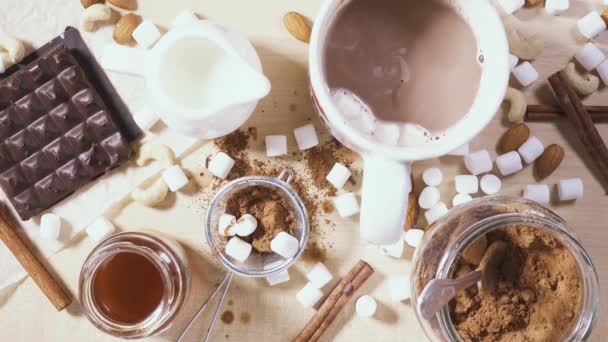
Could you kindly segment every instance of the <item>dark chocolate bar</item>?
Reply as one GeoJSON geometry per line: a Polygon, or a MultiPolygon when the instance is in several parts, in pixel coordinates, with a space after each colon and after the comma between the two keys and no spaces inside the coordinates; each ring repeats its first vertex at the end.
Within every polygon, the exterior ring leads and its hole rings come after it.
{"type": "Polygon", "coordinates": [[[70,49],[62,43],[53,46],[30,62],[0,81],[0,186],[22,220],[26,220],[49,208],[92,180],[129,159],[132,155],[131,142],[119,128],[125,124],[116,120],[100,93],[70,49]]]}

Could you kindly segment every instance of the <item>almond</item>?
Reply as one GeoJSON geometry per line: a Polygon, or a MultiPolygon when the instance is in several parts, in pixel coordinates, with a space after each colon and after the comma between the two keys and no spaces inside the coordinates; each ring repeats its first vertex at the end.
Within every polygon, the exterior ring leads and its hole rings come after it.
{"type": "Polygon", "coordinates": [[[526,124],[520,123],[515,125],[514,125],[508,130],[504,133],[499,142],[498,146],[500,153],[505,153],[515,151],[528,139],[530,135],[530,129],[526,124]]]}
{"type": "Polygon", "coordinates": [[[285,27],[292,36],[301,41],[307,43],[310,41],[311,31],[312,31],[311,26],[307,18],[300,14],[296,12],[289,12],[283,17],[283,22],[285,27]]]}
{"type": "Polygon", "coordinates": [[[526,0],[526,6],[528,7],[532,7],[537,6],[542,4],[545,0],[526,0]]]}
{"type": "Polygon", "coordinates": [[[104,0],[81,0],[81,3],[84,8],[87,8],[94,4],[101,3],[103,3],[104,0]]]}
{"type": "Polygon", "coordinates": [[[142,19],[140,16],[133,13],[128,13],[120,18],[117,23],[114,30],[113,37],[115,41],[119,44],[126,45],[132,42],[132,34],[139,24],[141,23],[142,19]]]}
{"type": "Polygon", "coordinates": [[[136,4],[135,0],[108,0],[108,2],[114,6],[122,9],[131,10],[135,10],[136,8],[136,4]]]}
{"type": "Polygon", "coordinates": [[[546,148],[539,158],[535,162],[535,174],[539,179],[543,179],[547,177],[553,173],[559,166],[563,160],[565,154],[564,150],[561,146],[556,144],[552,144],[546,148]]]}

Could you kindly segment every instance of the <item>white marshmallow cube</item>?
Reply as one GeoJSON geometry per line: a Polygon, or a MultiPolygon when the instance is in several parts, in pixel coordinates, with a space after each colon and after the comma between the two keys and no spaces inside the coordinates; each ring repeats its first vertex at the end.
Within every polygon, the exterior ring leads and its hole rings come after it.
{"type": "MultiPolygon", "coordinates": [[[[482,191],[483,192],[488,195],[493,195],[499,192],[502,186],[502,183],[500,179],[496,176],[492,174],[487,174],[482,177],[480,181],[480,187],[482,191]]],[[[519,159],[519,154],[518,157],[519,159]]],[[[521,164],[521,159],[520,162],[521,164]]]]}
{"type": "Polygon", "coordinates": [[[583,197],[584,190],[584,186],[581,178],[573,178],[571,179],[560,180],[558,184],[558,191],[559,197],[561,201],[568,201],[578,199],[583,197]]]}
{"type": "Polygon", "coordinates": [[[606,30],[606,24],[599,13],[597,11],[593,11],[588,14],[582,18],[577,21],[577,26],[581,34],[587,39],[591,39],[599,34],[605,30],[606,30]]]}
{"type": "Polygon", "coordinates": [[[535,136],[530,136],[526,142],[519,147],[518,152],[521,156],[524,161],[529,164],[534,162],[544,151],[544,146],[542,142],[535,136]]]}
{"type": "Polygon", "coordinates": [[[183,26],[191,24],[199,21],[199,19],[195,13],[188,9],[186,9],[179,13],[174,19],[171,26],[176,27],[183,26]]]}
{"type": "Polygon", "coordinates": [[[360,209],[358,201],[355,194],[351,192],[344,194],[335,197],[333,201],[336,208],[340,216],[344,218],[352,216],[359,213],[360,209]]]}
{"type": "Polygon", "coordinates": [[[513,69],[512,72],[514,76],[523,87],[527,87],[534,82],[539,79],[539,74],[529,61],[525,61],[513,69]]]}
{"type": "Polygon", "coordinates": [[[300,150],[306,150],[318,145],[319,143],[318,137],[315,130],[314,125],[308,123],[307,125],[294,129],[294,133],[297,144],[300,150]]]}
{"type": "Polygon", "coordinates": [[[498,0],[499,5],[500,5],[507,14],[512,14],[523,7],[525,3],[525,0],[498,0]]]}
{"type": "Polygon", "coordinates": [[[452,204],[454,207],[462,204],[467,203],[473,200],[472,196],[468,194],[461,193],[457,193],[453,198],[452,200],[452,204]]]}
{"type": "Polygon", "coordinates": [[[591,71],[599,66],[599,65],[606,60],[606,57],[602,50],[592,43],[587,43],[576,52],[575,58],[579,63],[582,66],[588,71],[591,71]]]}
{"type": "Polygon", "coordinates": [[[601,79],[605,86],[608,86],[608,60],[606,60],[597,67],[596,70],[601,79]]]}
{"type": "Polygon", "coordinates": [[[61,227],[61,218],[57,215],[50,213],[46,213],[41,216],[40,223],[40,234],[43,239],[48,240],[58,240],[60,235],[61,227]]]}
{"type": "Polygon", "coordinates": [[[266,153],[268,157],[275,157],[285,155],[287,154],[287,137],[282,135],[274,135],[265,137],[266,149],[266,153]]]}
{"type": "Polygon", "coordinates": [[[219,178],[224,179],[228,176],[235,163],[233,159],[224,152],[218,152],[210,161],[208,166],[208,170],[214,175],[219,178]]]}
{"type": "Polygon", "coordinates": [[[564,12],[569,9],[570,4],[570,0],[546,0],[545,3],[545,11],[550,15],[558,15],[564,12]]]}
{"type": "Polygon", "coordinates": [[[144,72],[144,63],[141,62],[146,58],[146,51],[140,48],[134,48],[114,43],[110,43],[104,47],[100,59],[100,64],[103,69],[114,72],[121,73],[139,75],[144,72]]]}
{"type": "Polygon", "coordinates": [[[163,181],[164,181],[172,192],[176,192],[186,186],[189,182],[187,177],[179,165],[173,165],[164,171],[162,174],[163,181]]]}
{"type": "Polygon", "coordinates": [[[355,306],[357,315],[361,317],[373,317],[377,309],[377,304],[374,298],[368,295],[363,295],[357,299],[355,306]]]}
{"type": "Polygon", "coordinates": [[[390,276],[388,280],[390,294],[393,301],[402,301],[411,298],[411,291],[410,280],[408,276],[390,276]]]}
{"type": "Polygon", "coordinates": [[[491,171],[493,167],[493,163],[490,155],[488,151],[484,149],[484,150],[477,151],[469,154],[464,157],[465,166],[469,172],[473,175],[477,175],[491,171]]]}
{"type": "Polygon", "coordinates": [[[402,257],[404,249],[404,245],[403,240],[400,240],[395,243],[390,245],[381,245],[380,248],[383,254],[394,258],[399,259],[402,257]]]}
{"type": "Polygon", "coordinates": [[[347,167],[342,164],[337,162],[334,165],[331,170],[326,177],[326,180],[330,183],[337,189],[343,188],[348,179],[351,177],[351,173],[347,167]]]}
{"type": "Polygon", "coordinates": [[[333,275],[331,273],[323,263],[318,262],[307,272],[306,276],[310,283],[316,287],[316,288],[320,289],[327,284],[333,279],[333,275]]]}
{"type": "Polygon", "coordinates": [[[512,54],[509,54],[509,70],[512,71],[517,65],[519,61],[519,58],[516,56],[512,54]]]}
{"type": "MultiPolygon", "coordinates": [[[[290,280],[288,269],[287,269],[275,274],[266,277],[267,281],[270,286],[274,286],[279,284],[284,283],[290,280]]],[[[285,262],[282,261],[278,261],[264,266],[264,270],[269,270],[274,268],[279,267],[285,262]]]]}
{"type": "Polygon", "coordinates": [[[407,244],[412,247],[417,248],[421,242],[425,233],[425,231],[421,229],[417,229],[413,228],[404,233],[404,239],[407,244]]]}
{"type": "Polygon", "coordinates": [[[455,187],[457,193],[468,194],[476,194],[479,190],[479,182],[477,176],[471,175],[456,175],[455,178],[455,187]]]}
{"type": "Polygon", "coordinates": [[[465,156],[469,154],[470,150],[470,146],[467,142],[466,144],[462,145],[448,153],[448,155],[455,156],[465,156]]]}
{"type": "Polygon", "coordinates": [[[396,145],[399,141],[401,133],[401,128],[398,124],[389,122],[380,121],[376,121],[373,133],[372,133],[375,139],[380,142],[389,145],[396,145]]]}
{"type": "Polygon", "coordinates": [[[296,255],[299,249],[299,240],[285,232],[281,232],[272,239],[270,246],[272,251],[287,259],[292,257],[296,255]]]}
{"type": "Polygon", "coordinates": [[[498,169],[503,176],[507,176],[515,173],[523,169],[523,165],[519,153],[515,151],[512,151],[505,154],[501,155],[496,158],[496,164],[498,169]]]}
{"type": "Polygon", "coordinates": [[[234,227],[236,224],[236,217],[232,215],[228,214],[222,214],[219,219],[218,226],[218,233],[222,236],[234,236],[235,234],[234,227]]]}
{"type": "Polygon", "coordinates": [[[426,186],[421,192],[418,199],[418,202],[421,208],[425,209],[429,209],[439,202],[440,198],[440,193],[437,187],[430,186],[426,186]]]}
{"type": "Polygon", "coordinates": [[[97,219],[85,229],[89,237],[91,237],[95,242],[100,242],[108,237],[112,235],[115,230],[115,225],[103,216],[97,219]]]}
{"type": "Polygon", "coordinates": [[[303,306],[307,308],[311,308],[323,297],[323,293],[320,289],[316,287],[310,282],[296,294],[296,298],[303,306]]]}
{"type": "Polygon", "coordinates": [[[258,224],[257,219],[253,215],[249,214],[245,214],[239,218],[236,222],[236,224],[233,229],[235,234],[239,236],[244,237],[251,235],[256,229],[258,224]]]}
{"type": "Polygon", "coordinates": [[[440,169],[435,167],[433,168],[429,168],[423,171],[422,178],[425,184],[429,186],[433,186],[436,187],[440,185],[443,179],[443,175],[440,169]]]}
{"type": "Polygon", "coordinates": [[[524,193],[523,197],[530,200],[537,202],[544,205],[548,205],[550,201],[550,190],[548,185],[544,184],[533,184],[527,185],[524,189],[524,193]]]}
{"type": "Polygon", "coordinates": [[[243,262],[248,258],[251,253],[252,249],[252,245],[246,242],[235,236],[231,238],[228,242],[225,247],[225,253],[231,257],[238,261],[243,262]]]}
{"type": "Polygon", "coordinates": [[[425,217],[428,223],[431,224],[438,220],[440,218],[447,213],[448,213],[448,209],[444,203],[442,202],[438,202],[437,204],[430,209],[425,212],[425,217]]]}
{"type": "Polygon", "coordinates": [[[155,24],[149,21],[144,20],[135,29],[132,34],[133,39],[142,47],[148,49],[161,37],[161,33],[155,24]]]}

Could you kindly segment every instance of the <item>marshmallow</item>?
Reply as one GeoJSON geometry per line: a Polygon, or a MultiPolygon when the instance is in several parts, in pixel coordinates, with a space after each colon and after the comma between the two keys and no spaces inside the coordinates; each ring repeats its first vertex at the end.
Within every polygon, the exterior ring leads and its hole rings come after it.
{"type": "MultiPolygon", "coordinates": [[[[274,286],[289,281],[290,279],[289,273],[287,269],[275,274],[266,277],[267,282],[270,286],[274,286]]],[[[279,267],[285,263],[282,261],[278,261],[264,266],[264,270],[269,270],[274,268],[279,267]]]]}
{"type": "Polygon", "coordinates": [[[232,215],[228,214],[222,214],[219,219],[218,228],[218,233],[222,236],[234,236],[235,234],[234,227],[236,224],[236,217],[232,215]]]}
{"type": "Polygon", "coordinates": [[[380,121],[376,121],[373,133],[372,133],[375,139],[380,142],[389,145],[396,145],[399,141],[401,133],[401,128],[398,124],[389,122],[380,121]]]}
{"type": "Polygon", "coordinates": [[[333,276],[323,263],[318,262],[307,272],[306,276],[310,283],[317,288],[320,289],[327,284],[333,279],[333,276]]]}
{"type": "Polygon", "coordinates": [[[304,307],[308,308],[312,308],[323,296],[323,292],[319,289],[309,282],[297,293],[296,298],[304,307]]]}
{"type": "Polygon", "coordinates": [[[345,194],[339,195],[333,199],[334,205],[338,212],[341,217],[349,217],[358,213],[360,210],[359,204],[356,197],[354,193],[350,192],[345,194]]]}
{"type": "Polygon", "coordinates": [[[469,154],[470,148],[469,144],[467,143],[463,145],[462,145],[448,153],[448,155],[457,156],[465,156],[469,154]]]}
{"type": "Polygon", "coordinates": [[[299,249],[299,240],[285,232],[280,232],[276,237],[272,239],[270,246],[272,251],[278,254],[287,259],[292,257],[296,255],[299,249]]]}
{"type": "Polygon", "coordinates": [[[548,185],[544,184],[533,184],[525,186],[523,197],[530,200],[535,201],[541,204],[545,205],[549,204],[550,200],[550,190],[548,185]]]}
{"type": "Polygon", "coordinates": [[[584,190],[583,181],[579,178],[574,178],[570,179],[560,180],[558,184],[558,191],[559,197],[561,201],[566,201],[578,199],[583,197],[584,190]]]}
{"type": "Polygon", "coordinates": [[[179,165],[174,165],[165,170],[162,174],[162,178],[172,192],[177,192],[189,183],[189,181],[182,169],[179,165]]]}
{"type": "Polygon", "coordinates": [[[312,124],[307,124],[307,125],[294,129],[294,133],[297,144],[300,150],[306,150],[318,145],[319,141],[314,127],[312,124]]]}
{"type": "Polygon", "coordinates": [[[448,212],[448,208],[446,206],[443,202],[438,202],[437,204],[430,209],[425,212],[425,217],[429,225],[435,222],[436,221],[448,212]]]}
{"type": "Polygon", "coordinates": [[[501,155],[496,158],[496,164],[498,169],[504,177],[515,173],[523,169],[521,158],[518,152],[512,151],[505,154],[501,155]]]}
{"type": "Polygon", "coordinates": [[[605,30],[606,30],[606,24],[600,14],[596,11],[593,11],[577,21],[577,26],[581,34],[587,39],[591,39],[599,34],[605,30]]]}
{"type": "Polygon", "coordinates": [[[186,9],[178,14],[174,19],[171,26],[175,27],[188,25],[199,21],[199,19],[195,13],[188,9],[186,9]]]}
{"type": "Polygon", "coordinates": [[[114,72],[141,75],[144,71],[144,63],[141,62],[146,59],[146,53],[143,49],[130,47],[113,43],[104,46],[100,59],[100,64],[103,69],[114,72]]]}
{"type": "Polygon", "coordinates": [[[518,151],[521,156],[525,162],[529,164],[535,161],[544,151],[544,146],[542,142],[535,136],[531,136],[523,145],[519,147],[518,151]]]}
{"type": "Polygon", "coordinates": [[[48,213],[41,216],[40,223],[40,234],[43,239],[50,240],[56,240],[59,238],[61,227],[61,218],[53,213],[48,213]]]}
{"type": "Polygon", "coordinates": [[[153,111],[148,108],[144,108],[143,110],[140,110],[133,114],[133,118],[138,127],[144,130],[148,130],[154,126],[160,119],[153,111]]]}
{"type": "Polygon", "coordinates": [[[608,86],[608,60],[606,60],[597,67],[596,70],[601,79],[605,86],[608,86]]]}
{"type": "Polygon", "coordinates": [[[411,298],[411,288],[409,278],[408,276],[390,276],[388,281],[391,297],[393,301],[402,301],[411,298]]]}
{"type": "MultiPolygon", "coordinates": [[[[480,181],[480,187],[483,192],[488,195],[492,195],[498,193],[502,187],[502,183],[500,179],[496,176],[492,174],[487,174],[482,177],[480,181]]],[[[519,159],[519,154],[518,157],[519,159]]]]}
{"type": "Polygon", "coordinates": [[[598,48],[595,44],[591,43],[587,43],[575,53],[575,58],[579,63],[582,66],[588,71],[591,71],[599,66],[603,62],[606,60],[606,57],[602,50],[598,48]]]}
{"type": "Polygon", "coordinates": [[[455,178],[455,187],[457,193],[468,194],[474,194],[478,192],[479,188],[478,180],[477,176],[471,175],[456,175],[455,178]]]}
{"type": "Polygon", "coordinates": [[[226,179],[231,170],[235,163],[233,159],[224,152],[218,152],[210,161],[208,166],[208,170],[214,175],[219,178],[226,179]]]}
{"type": "Polygon", "coordinates": [[[347,180],[351,177],[351,173],[347,167],[342,164],[337,162],[334,165],[331,170],[326,177],[326,180],[334,186],[335,188],[340,189],[344,186],[347,180]]]}
{"type": "Polygon", "coordinates": [[[427,186],[421,192],[418,201],[421,208],[425,209],[429,209],[439,202],[440,198],[440,193],[437,187],[427,186]]]}
{"type": "Polygon", "coordinates": [[[138,25],[132,34],[133,39],[142,47],[147,49],[151,47],[161,36],[160,32],[156,25],[149,21],[145,20],[138,25]]]}
{"type": "Polygon", "coordinates": [[[454,207],[459,205],[462,204],[467,203],[473,200],[472,196],[468,195],[470,194],[457,193],[453,198],[452,200],[452,204],[454,207]]]}
{"type": "Polygon", "coordinates": [[[440,169],[438,168],[429,168],[423,171],[422,178],[423,180],[426,185],[436,187],[440,185],[443,179],[443,175],[440,169]]]}
{"type": "Polygon", "coordinates": [[[266,153],[268,157],[273,157],[285,155],[287,154],[287,137],[282,135],[275,135],[271,136],[265,136],[266,149],[266,153]]]}
{"type": "Polygon", "coordinates": [[[477,175],[488,172],[492,171],[493,165],[492,160],[488,151],[484,149],[467,155],[464,158],[465,165],[468,171],[473,175],[477,175]]]}
{"type": "Polygon", "coordinates": [[[568,10],[570,5],[569,0],[546,0],[545,3],[545,11],[550,15],[558,15],[567,10],[568,10]]]}
{"type": "Polygon", "coordinates": [[[539,78],[539,74],[529,61],[525,61],[513,69],[512,72],[514,76],[523,87],[527,87],[539,78]]]}
{"type": "Polygon", "coordinates": [[[519,58],[516,56],[512,54],[509,54],[509,70],[512,71],[517,65],[519,61],[519,58]]]}
{"type": "Polygon", "coordinates": [[[115,226],[109,220],[102,216],[97,219],[85,229],[87,233],[95,242],[100,242],[110,236],[115,230],[115,226]]]}
{"type": "Polygon", "coordinates": [[[238,261],[243,262],[248,258],[251,253],[252,249],[252,245],[246,242],[235,236],[231,238],[228,242],[225,247],[225,253],[231,257],[238,261]]]}
{"type": "Polygon", "coordinates": [[[383,254],[394,258],[399,259],[402,257],[404,249],[404,244],[402,240],[399,240],[399,241],[393,244],[389,245],[381,245],[380,248],[383,254]]]}
{"type": "Polygon", "coordinates": [[[525,0],[498,0],[498,2],[503,9],[507,14],[512,14],[523,7],[525,3],[525,0]]]}
{"type": "Polygon", "coordinates": [[[258,224],[257,220],[254,216],[249,214],[245,214],[238,219],[234,228],[234,233],[239,236],[244,237],[251,235],[256,229],[258,224]]]}
{"type": "Polygon", "coordinates": [[[404,235],[404,239],[407,244],[412,247],[417,248],[420,243],[422,240],[425,233],[425,231],[421,229],[417,229],[413,228],[414,229],[409,229],[404,235]]]}
{"type": "Polygon", "coordinates": [[[364,295],[359,297],[357,301],[355,306],[357,315],[361,317],[372,317],[375,313],[377,309],[377,304],[374,298],[368,295],[364,295]]]}

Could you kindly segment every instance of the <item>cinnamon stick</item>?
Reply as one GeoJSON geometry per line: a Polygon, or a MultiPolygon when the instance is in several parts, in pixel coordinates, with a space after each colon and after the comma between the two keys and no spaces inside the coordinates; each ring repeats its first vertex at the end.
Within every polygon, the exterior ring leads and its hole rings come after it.
{"type": "Polygon", "coordinates": [[[355,293],[374,272],[373,268],[365,262],[360,260],[337,285],[321,306],[317,312],[311,319],[299,334],[295,337],[294,342],[302,342],[317,341],[327,329],[337,316],[341,310],[355,293]]]}
{"type": "Polygon", "coordinates": [[[549,77],[549,82],[563,110],[574,127],[579,138],[587,152],[590,154],[592,160],[596,165],[601,178],[602,185],[608,195],[608,148],[602,139],[589,114],[576,93],[559,72],[549,77]]]}
{"type": "MultiPolygon", "coordinates": [[[[527,121],[554,121],[560,119],[566,119],[567,116],[561,107],[549,105],[538,104],[536,105],[528,105],[526,114],[524,120],[527,121]]],[[[585,108],[591,117],[593,122],[608,122],[608,106],[585,106],[585,108]]]]}

